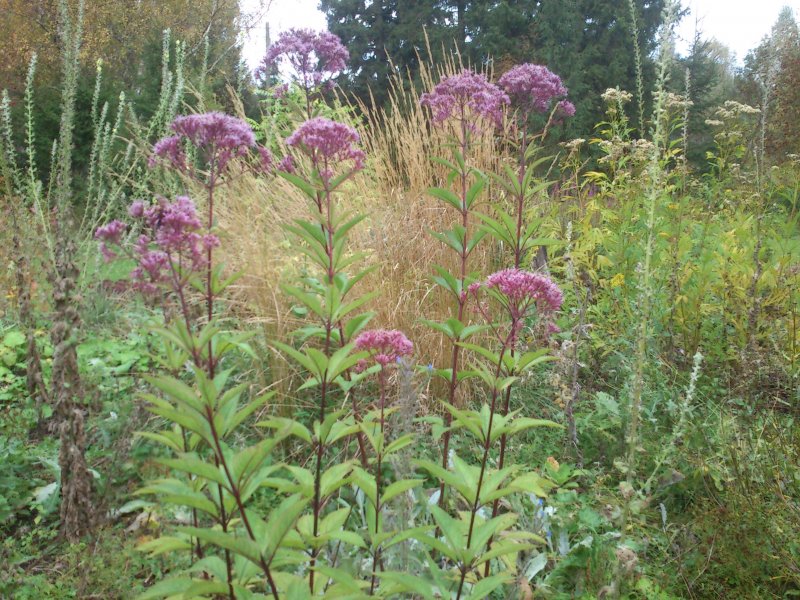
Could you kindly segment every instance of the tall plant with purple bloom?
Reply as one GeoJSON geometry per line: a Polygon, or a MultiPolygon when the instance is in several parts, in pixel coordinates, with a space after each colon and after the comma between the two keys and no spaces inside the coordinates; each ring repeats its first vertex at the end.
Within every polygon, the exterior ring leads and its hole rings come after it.
{"type": "MultiPolygon", "coordinates": [[[[175,134],[154,145],[151,166],[161,165],[178,172],[206,189],[205,215],[199,215],[192,199],[181,195],[173,203],[163,199],[153,206],[137,200],[128,210],[131,218],[141,223],[141,235],[130,245],[122,237],[128,227],[118,220],[96,230],[107,258],[113,258],[119,248],[139,263],[130,275],[136,287],[145,292],[166,291],[165,296],[174,299],[180,318],[170,319],[166,328],[159,329],[167,349],[164,365],[176,375],[188,364],[194,388],[173,376],[147,378],[164,397],[149,396],[151,412],[173,421],[177,427],[152,436],[180,455],[169,464],[185,478],[169,478],[157,481],[143,491],[157,494],[163,501],[191,507],[191,526],[184,529],[184,542],[177,546],[191,551],[192,560],[220,560],[221,574],[215,592],[235,598],[243,592],[236,578],[235,551],[208,535],[203,525],[213,524],[222,535],[232,535],[235,528],[243,539],[255,544],[260,525],[245,508],[249,482],[260,474],[271,446],[243,465],[241,455],[232,452],[225,441],[237,424],[265,403],[272,394],[266,394],[241,402],[242,389],[229,386],[227,374],[218,368],[225,355],[237,348],[246,348],[246,335],[223,333],[218,326],[214,304],[235,278],[222,279],[222,265],[213,265],[213,251],[220,243],[214,231],[214,203],[216,189],[234,178],[233,160],[253,153],[259,173],[272,162],[269,152],[257,146],[252,132],[244,121],[217,112],[179,117],[171,126],[175,134]],[[194,289],[202,292],[205,309],[205,322],[198,319],[189,299],[194,289]],[[212,480],[203,480],[197,468],[199,462],[221,474],[212,480]]],[[[278,589],[274,576],[273,557],[261,553],[255,561],[265,587],[277,598],[278,589]]],[[[302,498],[293,498],[294,506],[302,508],[302,498]]]]}
{"type": "Polygon", "coordinates": [[[322,483],[328,476],[325,468],[326,450],[342,437],[341,432],[356,436],[361,467],[369,467],[368,435],[362,427],[363,421],[354,388],[359,381],[368,375],[368,371],[360,372],[355,368],[369,354],[362,345],[352,342],[374,314],[357,312],[374,294],[352,298],[353,287],[367,274],[366,269],[351,275],[345,270],[359,258],[346,256],[347,235],[364,217],[338,213],[334,195],[342,190],[342,183],[364,167],[365,155],[359,145],[359,134],[350,126],[320,116],[304,121],[285,142],[298,151],[297,165],[292,161],[291,171],[279,171],[280,175],[300,189],[312,204],[311,219],[298,221],[287,228],[302,244],[302,250],[319,270],[319,276],[310,275],[298,286],[283,286],[284,290],[302,304],[314,319],[316,324],[303,328],[303,337],[310,344],[301,350],[275,341],[275,346],[311,372],[309,387],[319,388],[319,404],[315,427],[319,433],[311,441],[314,469],[310,476],[314,483],[311,505],[312,526],[304,540],[310,549],[308,576],[308,585],[313,594],[323,583],[316,571],[325,561],[332,565],[336,559],[319,527],[325,518],[324,509],[330,498],[345,482],[325,487],[322,483]],[[341,412],[330,410],[338,388],[348,395],[352,408],[352,416],[344,418],[341,412]]]}
{"type": "Polygon", "coordinates": [[[422,94],[419,103],[431,109],[434,123],[441,124],[453,118],[461,127],[473,132],[477,129],[479,120],[484,119],[491,125],[498,126],[502,123],[504,107],[509,104],[509,96],[497,86],[489,82],[484,74],[465,69],[459,74],[445,77],[429,92],[422,94]]]}
{"type": "Polygon", "coordinates": [[[308,29],[291,29],[281,33],[275,43],[270,46],[257,72],[258,77],[274,68],[288,68],[292,80],[303,89],[306,99],[307,119],[312,117],[312,101],[315,95],[331,83],[332,79],[345,69],[349,58],[349,53],[337,36],[327,31],[319,32],[308,29]]]}
{"type": "Polygon", "coordinates": [[[567,95],[568,91],[560,77],[542,65],[524,63],[513,67],[499,78],[498,84],[508,95],[513,107],[525,113],[546,113],[552,108],[553,104],[567,95]]]}
{"type": "MultiPolygon", "coordinates": [[[[438,274],[434,279],[451,298],[455,306],[454,316],[443,323],[426,321],[428,325],[444,334],[453,346],[449,368],[436,369],[436,374],[447,381],[447,400],[451,405],[455,404],[458,386],[464,378],[459,372],[461,343],[481,329],[467,326],[466,289],[472,279],[468,266],[470,256],[486,233],[479,231],[471,234],[470,229],[475,213],[474,206],[484,188],[486,182],[483,175],[474,171],[469,163],[473,134],[481,127],[495,127],[502,123],[504,106],[509,102],[508,96],[483,75],[465,69],[459,74],[443,78],[432,91],[421,96],[420,104],[431,108],[434,126],[442,126],[452,121],[455,131],[452,160],[436,159],[450,168],[450,180],[456,182],[456,191],[446,188],[431,188],[428,192],[457,211],[460,219],[448,231],[432,234],[457,254],[459,265],[457,273],[451,273],[443,267],[436,267],[438,274]]],[[[449,451],[451,415],[446,413],[441,465],[446,468],[449,451]]],[[[445,486],[442,482],[438,503],[443,507],[445,499],[445,486]]]]}

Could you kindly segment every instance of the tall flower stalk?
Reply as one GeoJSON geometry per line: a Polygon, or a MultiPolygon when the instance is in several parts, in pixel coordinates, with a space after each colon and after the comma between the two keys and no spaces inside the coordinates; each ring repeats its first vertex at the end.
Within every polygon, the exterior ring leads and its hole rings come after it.
{"type": "MultiPolygon", "coordinates": [[[[304,121],[286,141],[287,145],[305,157],[306,168],[303,177],[297,172],[303,164],[295,165],[295,158],[282,161],[282,176],[297,186],[310,200],[314,209],[312,221],[299,220],[296,225],[286,228],[304,242],[302,250],[323,273],[322,280],[309,278],[305,281],[307,290],[296,286],[284,286],[284,290],[306,306],[319,322],[317,326],[306,330],[307,336],[317,338],[322,346],[321,351],[309,349],[304,353],[284,344],[274,344],[312,372],[314,384],[319,386],[319,402],[315,427],[318,434],[314,440],[314,484],[312,505],[313,519],[308,577],[310,590],[314,593],[317,561],[324,545],[319,529],[326,495],[322,483],[326,447],[330,442],[323,433],[330,431],[331,421],[338,413],[330,413],[330,398],[335,385],[350,393],[358,380],[350,370],[362,356],[348,343],[370,320],[372,313],[354,313],[375,294],[367,294],[351,301],[349,296],[354,286],[368,271],[362,271],[351,277],[344,269],[360,257],[349,257],[344,254],[348,231],[362,220],[362,216],[349,217],[337,214],[334,194],[339,192],[344,183],[364,166],[365,154],[358,146],[359,134],[348,125],[320,117],[304,121]]],[[[362,464],[367,465],[367,453],[362,431],[355,426],[362,464]]],[[[354,415],[360,414],[353,398],[354,415]]]]}
{"type": "MultiPolygon", "coordinates": [[[[446,77],[430,92],[422,95],[421,104],[430,108],[434,125],[452,124],[455,131],[453,161],[437,159],[449,168],[452,176],[457,182],[457,192],[444,188],[431,188],[429,193],[457,210],[459,219],[448,231],[432,234],[458,255],[458,271],[454,275],[442,267],[436,267],[438,274],[434,279],[453,298],[455,305],[455,316],[443,323],[425,321],[428,325],[441,332],[449,338],[452,346],[449,368],[437,370],[437,374],[447,381],[447,403],[455,405],[457,389],[464,374],[459,371],[461,343],[481,329],[467,326],[466,304],[468,300],[466,290],[472,278],[468,266],[470,255],[486,233],[479,231],[470,234],[470,223],[474,211],[473,207],[485,185],[485,177],[475,174],[468,161],[473,136],[480,131],[480,127],[496,127],[501,124],[503,107],[509,103],[508,96],[481,74],[466,70],[459,74],[446,77]]],[[[452,417],[448,411],[445,415],[445,427],[442,450],[442,467],[446,469],[448,464],[452,417]]],[[[439,506],[444,506],[445,485],[442,481],[439,496],[439,506]]]]}
{"type": "Polygon", "coordinates": [[[345,69],[349,58],[349,53],[337,36],[327,31],[317,32],[307,29],[291,29],[281,33],[275,43],[270,46],[256,74],[263,79],[270,72],[284,71],[304,92],[306,119],[312,119],[314,111],[314,103],[326,89],[332,86],[332,80],[345,69]]]}
{"type": "MultiPolygon", "coordinates": [[[[267,150],[256,145],[254,136],[248,125],[239,119],[220,113],[206,113],[179,117],[171,124],[174,134],[155,143],[150,161],[150,167],[162,165],[204,188],[206,199],[205,214],[202,219],[189,196],[179,196],[172,203],[162,198],[153,206],[137,200],[129,207],[129,216],[140,223],[140,234],[131,246],[123,242],[129,226],[118,219],[97,229],[95,235],[107,260],[113,260],[120,251],[137,261],[137,265],[130,274],[134,287],[149,295],[164,293],[175,301],[179,318],[173,325],[175,329],[162,331],[167,340],[178,343],[193,364],[198,384],[202,386],[215,381],[218,364],[224,352],[216,342],[214,302],[233,280],[222,281],[222,265],[213,265],[213,250],[221,243],[214,231],[214,213],[215,193],[236,176],[237,159],[245,159],[253,152],[255,169],[260,172],[271,167],[272,158],[267,150]],[[197,324],[190,308],[190,295],[193,289],[202,289],[207,322],[204,328],[197,324]]],[[[203,437],[211,453],[215,467],[224,473],[224,480],[216,481],[216,516],[223,533],[227,534],[232,525],[233,513],[237,511],[248,536],[255,540],[255,532],[244,509],[241,483],[234,475],[223,446],[224,429],[216,413],[220,407],[211,400],[195,408],[207,425],[207,435],[203,437]]],[[[228,596],[234,599],[233,556],[228,547],[224,551],[228,596]]],[[[179,446],[185,454],[199,449],[182,430],[179,446]]],[[[277,589],[266,561],[262,566],[269,588],[277,595],[277,589]]],[[[199,535],[191,549],[200,559],[205,555],[199,535]]],[[[196,503],[192,508],[192,525],[197,530],[201,523],[196,503]]],[[[164,405],[156,402],[154,412],[168,410],[164,405]]],[[[182,358],[173,356],[174,367],[179,367],[182,358]]]]}
{"type": "MultiPolygon", "coordinates": [[[[511,216],[500,208],[496,219],[482,215],[484,230],[494,238],[512,248],[514,258],[513,269],[521,269],[531,250],[537,247],[543,248],[555,241],[534,237],[542,220],[536,219],[526,221],[526,212],[533,197],[551,185],[549,181],[539,181],[534,178],[536,166],[549,159],[545,157],[536,157],[538,149],[535,144],[545,138],[552,124],[575,114],[575,107],[568,101],[563,99],[568,92],[560,77],[542,65],[527,63],[515,66],[500,77],[498,84],[509,96],[513,113],[511,127],[512,141],[517,147],[517,171],[515,176],[509,168],[506,178],[497,178],[513,200],[515,213],[511,216]],[[549,114],[547,121],[539,133],[532,131],[532,121],[535,116],[549,114]]],[[[512,386],[507,387],[501,410],[504,417],[509,412],[512,386]]],[[[500,444],[499,468],[504,467],[507,436],[503,435],[500,444]]],[[[509,349],[512,357],[517,350],[516,340],[509,349]]],[[[494,502],[493,515],[497,513],[498,503],[494,502]]]]}
{"type": "MultiPolygon", "coordinates": [[[[492,323],[492,317],[486,305],[477,294],[482,287],[498,302],[504,315],[503,322],[508,323],[508,332],[501,332],[495,324],[490,326],[500,345],[501,350],[496,363],[495,380],[499,380],[502,374],[505,378],[502,391],[497,385],[493,386],[489,417],[488,432],[485,442],[481,469],[483,474],[489,454],[492,427],[496,411],[497,395],[502,392],[505,396],[505,406],[498,412],[502,418],[507,418],[509,411],[509,397],[514,378],[518,375],[516,357],[521,333],[529,319],[537,317],[544,328],[551,327],[553,314],[560,309],[563,299],[563,293],[548,277],[516,268],[511,268],[491,274],[484,283],[473,283],[468,290],[477,302],[478,309],[488,323],[492,323]],[[503,360],[507,353],[510,361],[503,360]]],[[[498,470],[503,470],[508,433],[504,431],[500,437],[500,446],[498,464],[498,470]]],[[[497,517],[499,506],[499,498],[494,500],[492,510],[492,518],[497,517]]],[[[489,575],[489,563],[486,563],[484,577],[489,575]]],[[[491,547],[492,537],[486,544],[491,547]]],[[[524,367],[529,368],[529,364],[525,363],[524,367]]],[[[543,352],[540,357],[546,358],[543,352]]]]}
{"type": "MultiPolygon", "coordinates": [[[[332,139],[337,136],[343,136],[353,142],[358,142],[358,134],[354,131],[342,130],[343,124],[316,116],[325,92],[333,87],[335,78],[346,66],[349,54],[338,37],[328,32],[316,32],[305,29],[291,29],[281,33],[275,43],[270,46],[257,72],[258,76],[263,77],[270,72],[283,71],[303,92],[305,107],[294,106],[296,114],[305,122],[285,141],[288,146],[310,147],[304,144],[304,136],[317,136],[316,142],[325,143],[318,138],[322,129],[328,128],[332,139]],[[338,128],[338,132],[331,131],[338,128]]],[[[310,152],[311,161],[319,176],[328,178],[328,183],[315,190],[317,211],[324,216],[322,226],[329,246],[331,242],[328,210],[330,206],[331,182],[332,169],[337,161],[350,159],[354,161],[354,171],[363,168],[363,152],[359,157],[352,154],[362,152],[353,146],[350,150],[341,152],[329,147],[325,150],[312,148],[310,152]]],[[[293,156],[287,153],[278,168],[289,174],[295,173],[296,168],[293,156]]],[[[357,436],[359,455],[363,466],[367,465],[366,447],[363,434],[359,429],[357,436]]],[[[343,323],[339,322],[334,326],[338,331],[338,347],[343,347],[350,341],[345,333],[343,323]]],[[[350,393],[354,415],[357,420],[362,419],[355,392],[351,388],[350,393]]],[[[332,282],[330,259],[328,269],[328,282],[332,282]]],[[[283,84],[280,88],[282,96],[289,87],[283,84]]],[[[345,378],[351,379],[350,370],[345,373],[345,378]]]]}
{"type": "MultiPolygon", "coordinates": [[[[354,342],[357,349],[369,352],[372,359],[379,367],[378,376],[379,398],[377,413],[377,424],[368,436],[373,445],[374,455],[374,493],[371,498],[374,502],[374,527],[370,527],[371,537],[373,541],[372,556],[372,570],[370,578],[370,595],[374,594],[377,588],[377,574],[382,568],[382,555],[383,547],[381,542],[384,485],[383,474],[384,460],[387,453],[399,450],[402,445],[395,442],[390,447],[387,443],[386,427],[388,380],[390,368],[402,358],[413,353],[413,344],[402,332],[395,330],[368,330],[360,334],[354,342]]],[[[362,477],[362,482],[367,481],[366,487],[372,487],[371,482],[362,477]]],[[[410,480],[408,484],[415,485],[419,482],[410,480]]],[[[411,486],[401,484],[401,490],[411,486]]],[[[364,367],[368,364],[364,361],[360,366],[364,367]]],[[[405,439],[410,443],[410,438],[406,435],[405,439]]]]}
{"type": "MultiPolygon", "coordinates": [[[[647,358],[651,314],[654,292],[652,280],[652,261],[657,234],[657,206],[661,195],[669,133],[666,129],[664,116],[667,96],[666,86],[669,76],[673,51],[673,27],[676,21],[677,3],[669,0],[664,7],[662,29],[659,42],[660,47],[658,79],[654,96],[652,143],[653,147],[647,165],[648,180],[645,205],[645,218],[646,236],[644,244],[644,259],[641,267],[640,296],[638,300],[640,311],[636,334],[635,356],[626,437],[626,478],[621,487],[625,502],[623,510],[619,550],[624,549],[627,538],[628,521],[631,513],[631,506],[636,494],[633,487],[637,470],[637,455],[639,444],[639,430],[641,406],[645,383],[644,369],[647,358]]],[[[611,587],[612,597],[619,597],[624,568],[620,561],[611,587]]]]}

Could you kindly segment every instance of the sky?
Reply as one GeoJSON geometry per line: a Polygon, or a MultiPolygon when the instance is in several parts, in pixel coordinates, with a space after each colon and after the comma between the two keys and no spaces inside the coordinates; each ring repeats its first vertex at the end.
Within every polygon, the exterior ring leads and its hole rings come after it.
{"type": "MultiPolygon", "coordinates": [[[[800,0],[682,0],[682,4],[692,12],[684,18],[677,31],[677,47],[679,51],[685,51],[693,38],[696,24],[705,38],[716,38],[734,51],[737,61],[741,63],[749,49],[753,49],[770,30],[783,6],[793,8],[796,18],[800,18],[800,0]]],[[[325,17],[317,10],[318,0],[241,0],[244,11],[254,16],[252,29],[244,44],[244,57],[252,68],[256,68],[265,52],[265,23],[269,22],[272,39],[282,30],[299,27],[317,29],[326,29],[325,17]]]]}

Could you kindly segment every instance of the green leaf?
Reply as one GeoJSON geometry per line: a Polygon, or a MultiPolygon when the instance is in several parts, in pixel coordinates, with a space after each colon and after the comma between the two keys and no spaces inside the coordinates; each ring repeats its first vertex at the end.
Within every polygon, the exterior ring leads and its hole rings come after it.
{"type": "Polygon", "coordinates": [[[153,600],[171,597],[183,597],[183,593],[191,587],[194,583],[193,579],[180,577],[163,580],[155,584],[137,597],[137,600],[153,600]]]}
{"type": "Polygon", "coordinates": [[[146,541],[137,545],[137,551],[146,552],[152,556],[186,550],[190,549],[192,545],[188,538],[182,538],[167,536],[163,536],[158,538],[146,541]]]}
{"type": "Polygon", "coordinates": [[[509,487],[515,490],[523,492],[532,493],[541,498],[546,498],[550,490],[556,487],[554,483],[536,474],[531,472],[522,475],[516,478],[511,483],[509,487]]]}
{"type": "Polygon", "coordinates": [[[400,437],[393,441],[385,448],[384,452],[384,456],[388,456],[414,442],[415,436],[414,434],[407,434],[400,437]]]}
{"type": "Polygon", "coordinates": [[[257,426],[265,427],[281,431],[285,431],[287,435],[293,435],[310,444],[312,443],[312,435],[308,428],[293,419],[280,417],[275,417],[268,420],[256,423],[257,426]]]}
{"type": "Polygon", "coordinates": [[[154,377],[146,376],[143,378],[152,385],[174,400],[196,411],[201,414],[204,414],[204,406],[196,391],[181,381],[175,378],[167,376],[154,377]]]}
{"type": "Polygon", "coordinates": [[[429,195],[441,200],[454,207],[458,211],[462,211],[462,200],[453,192],[444,188],[432,187],[427,190],[429,195]]]}
{"type": "Polygon", "coordinates": [[[308,371],[315,375],[320,379],[322,379],[322,372],[318,372],[317,365],[311,357],[281,342],[276,341],[272,341],[272,345],[278,349],[291,357],[308,371]]]}
{"type": "Polygon", "coordinates": [[[294,174],[279,170],[277,172],[278,175],[291,183],[306,194],[311,200],[316,200],[317,196],[317,190],[309,183],[300,177],[294,174]]]}
{"type": "Polygon", "coordinates": [[[263,554],[268,558],[268,564],[271,563],[273,557],[280,547],[283,540],[295,524],[298,518],[305,509],[309,502],[309,498],[300,494],[295,494],[283,500],[279,506],[271,511],[265,532],[265,538],[261,542],[263,554]]]}
{"type": "Polygon", "coordinates": [[[469,598],[473,600],[483,600],[488,597],[497,589],[501,586],[510,582],[512,578],[509,574],[504,573],[481,579],[478,583],[474,585],[470,591],[469,598]]]}
{"type": "Polygon", "coordinates": [[[184,454],[178,458],[172,459],[159,459],[158,462],[173,469],[202,477],[208,480],[222,485],[227,487],[229,483],[220,468],[215,466],[200,459],[195,456],[184,454]]]}
{"type": "Polygon", "coordinates": [[[20,331],[16,330],[11,330],[4,336],[2,344],[8,348],[12,348],[17,347],[22,345],[26,343],[26,338],[24,334],[20,331]]]}
{"type": "Polygon", "coordinates": [[[465,548],[466,537],[465,524],[460,520],[455,519],[449,515],[443,510],[436,505],[432,505],[429,510],[435,521],[447,540],[450,546],[459,554],[465,548]]]}
{"type": "Polygon", "coordinates": [[[394,482],[387,487],[382,495],[381,502],[382,504],[386,504],[399,495],[422,484],[423,480],[401,480],[394,482]]]}
{"type": "Polygon", "coordinates": [[[215,529],[210,529],[184,526],[177,528],[177,531],[184,533],[220,548],[229,550],[236,555],[242,556],[256,564],[260,564],[262,558],[259,547],[249,538],[238,536],[215,529]]]}
{"type": "Polygon", "coordinates": [[[469,209],[480,194],[484,188],[486,182],[483,177],[479,177],[475,183],[471,186],[467,192],[466,197],[466,208],[469,209]]]}

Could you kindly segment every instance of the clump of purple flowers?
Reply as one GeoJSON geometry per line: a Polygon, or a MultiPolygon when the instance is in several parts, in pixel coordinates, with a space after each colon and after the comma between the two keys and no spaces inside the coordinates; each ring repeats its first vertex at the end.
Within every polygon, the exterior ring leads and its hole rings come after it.
{"type": "MultiPolygon", "coordinates": [[[[127,253],[138,262],[131,274],[131,279],[136,289],[148,294],[156,292],[160,284],[169,283],[174,287],[182,287],[191,275],[206,267],[208,250],[219,246],[219,239],[213,234],[203,232],[202,224],[192,200],[185,196],[178,196],[173,203],[163,199],[157,204],[149,206],[139,200],[133,202],[128,211],[131,217],[141,221],[145,232],[141,234],[127,253]]],[[[108,261],[118,255],[107,245],[121,246],[123,233],[127,230],[127,225],[118,219],[98,228],[94,236],[101,241],[101,250],[108,261]]]]}
{"type": "MultiPolygon", "coordinates": [[[[256,147],[256,140],[251,128],[246,122],[238,118],[218,112],[178,116],[170,127],[176,134],[165,138],[155,144],[149,164],[152,168],[161,161],[181,172],[185,172],[189,169],[183,143],[187,141],[199,150],[215,176],[224,172],[232,158],[246,156],[251,148],[256,147]]],[[[272,162],[268,149],[258,147],[263,168],[270,166],[272,162]]]]}
{"type": "Polygon", "coordinates": [[[370,352],[376,363],[384,367],[396,361],[401,357],[411,355],[413,351],[413,343],[399,330],[376,329],[364,331],[355,338],[354,342],[356,349],[370,352]]]}
{"type": "Polygon", "coordinates": [[[100,250],[106,261],[113,260],[118,255],[108,245],[119,246],[122,240],[122,236],[127,229],[127,225],[121,221],[114,220],[98,228],[95,232],[95,239],[100,240],[100,250]]]}
{"type": "MultiPolygon", "coordinates": [[[[527,63],[523,63],[512,68],[500,77],[498,84],[508,95],[513,105],[525,113],[543,113],[549,110],[553,101],[565,97],[568,91],[559,76],[552,72],[546,66],[527,63]]],[[[565,115],[569,117],[568,110],[564,110],[565,115]]],[[[570,105],[574,115],[574,106],[570,105]]]]}
{"type": "MultiPolygon", "coordinates": [[[[301,148],[309,154],[315,167],[327,185],[332,177],[335,167],[348,161],[352,161],[351,172],[364,168],[365,152],[357,146],[360,140],[358,132],[351,126],[322,117],[316,117],[306,121],[286,139],[287,145],[301,148]]],[[[294,168],[293,162],[285,159],[281,161],[281,169],[288,171],[294,168]]]]}
{"type": "Polygon", "coordinates": [[[468,289],[474,296],[482,288],[496,290],[502,303],[507,307],[513,320],[519,320],[526,316],[528,310],[535,305],[541,313],[553,313],[559,309],[563,301],[563,294],[557,285],[549,278],[540,274],[516,268],[509,268],[497,272],[489,276],[485,281],[471,284],[468,289]]]}
{"type": "Polygon", "coordinates": [[[556,117],[570,117],[574,116],[576,112],[576,108],[573,103],[567,100],[562,100],[557,104],[556,111],[556,117]]]}
{"type": "Polygon", "coordinates": [[[535,302],[540,310],[551,311],[556,311],[560,308],[563,301],[563,295],[558,286],[549,278],[543,275],[520,269],[509,268],[497,272],[489,276],[485,282],[485,286],[490,289],[495,288],[508,299],[510,303],[520,306],[535,302]]]}
{"type": "Polygon", "coordinates": [[[492,291],[493,295],[508,312],[511,322],[510,336],[507,341],[514,347],[530,311],[534,306],[542,319],[539,324],[545,328],[546,336],[559,330],[552,323],[553,314],[560,309],[563,301],[563,294],[557,285],[549,278],[540,274],[516,268],[509,268],[497,272],[487,277],[485,281],[473,283],[468,287],[468,291],[478,302],[478,310],[490,322],[488,308],[479,300],[478,293],[482,288],[492,291]]]}
{"type": "Polygon", "coordinates": [[[316,32],[309,29],[292,29],[281,33],[275,43],[270,46],[257,74],[262,74],[272,66],[286,64],[293,70],[294,79],[306,90],[318,87],[345,69],[350,55],[337,36],[329,32],[316,32]]]}
{"type": "Polygon", "coordinates": [[[495,85],[489,82],[485,75],[468,70],[464,70],[459,74],[443,78],[434,88],[431,92],[423,94],[419,103],[430,108],[433,114],[434,123],[442,123],[454,116],[463,123],[467,123],[471,117],[478,116],[490,121],[496,126],[501,125],[503,107],[509,103],[509,96],[495,85]]]}

